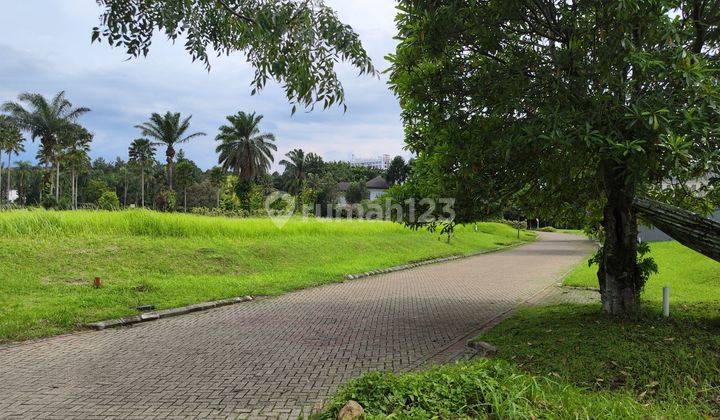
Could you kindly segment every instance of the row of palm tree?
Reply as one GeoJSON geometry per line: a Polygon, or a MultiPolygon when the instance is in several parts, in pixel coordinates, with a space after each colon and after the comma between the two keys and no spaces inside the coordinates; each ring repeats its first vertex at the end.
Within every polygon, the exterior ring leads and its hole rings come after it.
{"type": "MultiPolygon", "coordinates": [[[[56,200],[60,198],[60,180],[61,164],[70,171],[72,208],[77,208],[77,180],[81,169],[89,164],[88,154],[93,135],[75,121],[91,109],[83,107],[74,107],[62,91],[48,100],[40,94],[25,93],[18,96],[18,102],[6,102],[0,109],[8,114],[8,119],[17,127],[29,133],[33,141],[39,138],[40,144],[37,158],[45,167],[44,184],[49,184],[56,200]]],[[[277,151],[274,134],[259,131],[263,116],[255,113],[239,112],[227,117],[227,124],[221,126],[216,139],[219,143],[216,149],[219,164],[223,171],[231,172],[246,181],[254,181],[267,174],[274,159],[273,153],[277,151]]],[[[177,145],[207,135],[202,132],[190,132],[191,115],[183,119],[181,114],[168,111],[164,114],[152,113],[148,121],[135,126],[144,136],[134,140],[129,147],[129,160],[140,168],[142,199],[141,205],[145,207],[145,172],[154,161],[157,146],[164,146],[167,166],[167,182],[169,189],[173,190],[173,171],[177,145]]],[[[280,161],[289,174],[287,189],[291,192],[299,192],[305,177],[305,162],[306,156],[302,150],[296,149],[286,154],[287,159],[280,161]]],[[[22,135],[19,139],[5,135],[0,141],[0,150],[8,154],[8,172],[11,165],[11,155],[24,151],[22,135]]],[[[8,192],[10,179],[8,174],[8,192]]]]}
{"type": "Polygon", "coordinates": [[[39,157],[46,167],[45,182],[50,182],[56,200],[59,200],[60,190],[59,176],[60,172],[60,162],[63,155],[63,149],[70,147],[74,141],[85,141],[80,139],[84,137],[85,133],[80,134],[79,126],[74,122],[82,115],[90,111],[89,107],[74,107],[70,101],[65,97],[65,92],[61,91],[48,101],[42,94],[30,93],[24,93],[18,96],[18,102],[8,102],[2,105],[1,110],[8,114],[13,123],[30,134],[32,140],[40,139],[39,157]],[[56,176],[52,180],[51,171],[54,167],[56,176]]]}

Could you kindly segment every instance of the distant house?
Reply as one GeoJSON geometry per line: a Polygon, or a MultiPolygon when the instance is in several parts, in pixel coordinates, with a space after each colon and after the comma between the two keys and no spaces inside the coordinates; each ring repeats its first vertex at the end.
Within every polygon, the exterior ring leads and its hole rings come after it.
{"type": "Polygon", "coordinates": [[[386,193],[389,188],[389,184],[385,179],[379,176],[374,178],[366,183],[368,189],[370,194],[369,199],[374,200],[380,197],[386,193]]]}
{"type": "MultiPolygon", "coordinates": [[[[379,176],[365,183],[369,193],[369,199],[374,200],[384,195],[389,188],[388,182],[380,176],[379,176]]],[[[346,195],[350,182],[338,182],[338,189],[339,193],[338,198],[338,204],[342,206],[347,205],[346,195]]]]}
{"type": "Polygon", "coordinates": [[[10,190],[8,196],[8,198],[10,202],[14,202],[19,198],[18,191],[16,190],[10,190]]]}

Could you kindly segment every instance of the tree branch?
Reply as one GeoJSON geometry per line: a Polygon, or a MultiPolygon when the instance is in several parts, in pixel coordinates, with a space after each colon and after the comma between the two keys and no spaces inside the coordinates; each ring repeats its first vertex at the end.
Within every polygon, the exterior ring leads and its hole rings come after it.
{"type": "Polygon", "coordinates": [[[236,10],[230,7],[225,1],[226,0],[216,0],[219,5],[238,19],[250,24],[256,24],[256,23],[255,19],[249,17],[242,14],[236,10]]]}

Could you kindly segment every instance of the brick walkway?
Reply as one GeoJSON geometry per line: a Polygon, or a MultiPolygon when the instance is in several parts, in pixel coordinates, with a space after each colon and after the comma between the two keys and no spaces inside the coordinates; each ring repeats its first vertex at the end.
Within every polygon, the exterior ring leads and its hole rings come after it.
{"type": "Polygon", "coordinates": [[[161,417],[296,417],[302,412],[307,414],[342,383],[368,370],[408,370],[437,355],[482,324],[547,287],[590,252],[591,244],[577,236],[544,233],[541,241],[513,250],[287,294],[281,297],[138,325],[130,328],[72,334],[0,349],[0,417],[68,418],[109,417],[136,418],[161,417]]]}

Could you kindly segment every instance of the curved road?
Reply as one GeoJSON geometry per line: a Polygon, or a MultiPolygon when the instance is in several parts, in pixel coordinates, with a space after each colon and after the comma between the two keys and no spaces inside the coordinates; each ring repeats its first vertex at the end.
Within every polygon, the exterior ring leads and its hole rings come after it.
{"type": "Polygon", "coordinates": [[[589,254],[593,244],[575,235],[543,234],[540,241],[511,250],[291,293],[280,297],[216,309],[210,311],[146,323],[129,328],[72,334],[0,348],[0,417],[84,418],[93,417],[147,418],[152,417],[295,417],[316,407],[342,383],[370,370],[404,371],[443,355],[465,336],[556,282],[559,277],[589,254]]]}

